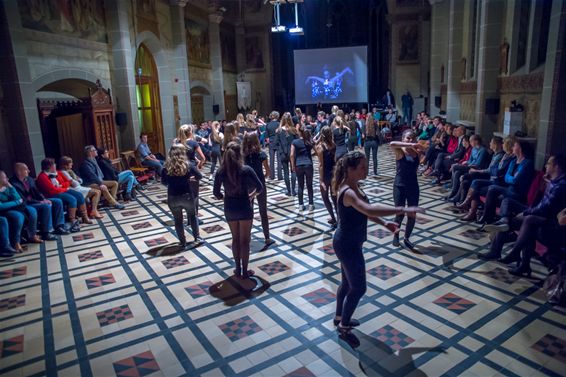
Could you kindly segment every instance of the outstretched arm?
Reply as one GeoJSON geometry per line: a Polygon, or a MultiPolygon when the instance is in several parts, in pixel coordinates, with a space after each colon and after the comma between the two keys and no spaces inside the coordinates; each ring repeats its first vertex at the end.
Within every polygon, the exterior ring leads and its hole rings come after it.
{"type": "Polygon", "coordinates": [[[324,83],[324,79],[320,77],[314,76],[308,76],[305,81],[305,84],[309,82],[310,80],[314,80],[318,81],[322,83],[324,83]]]}
{"type": "Polygon", "coordinates": [[[340,78],[346,73],[354,74],[353,73],[353,72],[348,66],[329,81],[334,82],[340,78]]]}

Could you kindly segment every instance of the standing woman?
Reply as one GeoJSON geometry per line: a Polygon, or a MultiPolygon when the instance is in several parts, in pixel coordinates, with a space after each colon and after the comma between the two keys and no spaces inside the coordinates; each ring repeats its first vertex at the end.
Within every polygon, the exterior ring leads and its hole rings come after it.
{"type": "Polygon", "coordinates": [[[347,149],[349,151],[354,151],[357,144],[357,137],[358,125],[356,121],[349,116],[351,115],[346,114],[345,117],[346,124],[348,128],[347,149]]]}
{"type": "Polygon", "coordinates": [[[334,325],[338,327],[341,337],[356,346],[360,343],[351,332],[352,327],[359,325],[358,321],[351,318],[366,289],[366,270],[362,247],[367,238],[367,224],[368,218],[393,232],[397,232],[399,227],[396,223],[384,220],[379,217],[409,213],[414,216],[418,212],[424,212],[422,208],[412,207],[393,207],[374,204],[369,204],[369,200],[359,186],[359,181],[366,178],[367,162],[365,155],[360,152],[356,151],[348,153],[336,163],[332,185],[332,190],[337,196],[338,226],[333,239],[333,246],[341,265],[341,283],[337,291],[337,305],[334,325]]]}
{"type": "Polygon", "coordinates": [[[331,130],[329,126],[323,126],[320,132],[320,138],[316,148],[319,164],[319,174],[320,190],[324,204],[330,216],[329,223],[333,228],[337,226],[337,223],[332,203],[336,201],[335,200],[331,193],[331,184],[335,162],[335,153],[336,147],[334,143],[331,130]]]}
{"type": "MultiPolygon", "coordinates": [[[[199,143],[195,140],[194,135],[194,125],[188,125],[185,129],[185,133],[186,139],[185,145],[187,146],[187,156],[189,163],[194,164],[200,171],[203,167],[206,159],[202,150],[199,143]]],[[[198,218],[199,214],[199,186],[200,180],[193,177],[190,182],[190,184],[193,195],[196,213],[198,218]]],[[[198,219],[199,225],[202,224],[202,220],[198,219]]]]}
{"type": "Polygon", "coordinates": [[[238,113],[236,119],[235,123],[236,133],[238,135],[244,132],[243,131],[243,130],[246,124],[244,115],[242,113],[238,113]]]}
{"type": "MultiPolygon", "coordinates": [[[[402,142],[391,142],[390,145],[394,150],[396,158],[396,173],[393,190],[394,202],[396,206],[405,206],[414,207],[418,206],[420,193],[417,176],[417,171],[419,164],[421,150],[422,146],[416,142],[416,136],[413,130],[408,130],[403,133],[402,142]]],[[[407,216],[407,223],[404,235],[404,244],[408,249],[413,250],[414,246],[409,239],[415,226],[416,218],[413,214],[407,216]]],[[[401,213],[396,216],[395,221],[400,228],[405,214],[401,213]]],[[[399,234],[395,232],[393,243],[394,246],[400,246],[399,234]]]]}
{"type": "Polygon", "coordinates": [[[290,153],[291,169],[296,174],[298,181],[298,194],[299,208],[304,211],[305,209],[303,199],[303,195],[305,180],[306,179],[309,203],[309,211],[314,211],[313,182],[313,177],[314,173],[312,157],[313,142],[312,140],[311,133],[303,126],[300,131],[300,138],[296,139],[292,141],[290,153]]]}
{"type": "Polygon", "coordinates": [[[187,214],[187,218],[191,228],[195,243],[202,243],[199,233],[199,226],[196,213],[195,199],[190,185],[191,179],[200,180],[202,176],[196,166],[188,161],[187,156],[187,147],[183,144],[174,144],[169,151],[169,155],[165,163],[162,177],[162,181],[167,187],[167,202],[174,218],[176,232],[182,248],[186,248],[186,239],[184,231],[183,216],[183,209],[187,214]]]}
{"type": "Polygon", "coordinates": [[[219,130],[219,121],[213,121],[211,128],[211,134],[209,138],[209,142],[211,147],[211,162],[210,175],[211,179],[214,174],[216,166],[218,160],[221,156],[221,147],[222,143],[223,135],[219,130]]]}
{"type": "Polygon", "coordinates": [[[261,182],[264,188],[257,196],[260,216],[266,246],[267,246],[275,242],[270,239],[269,228],[269,221],[267,211],[267,188],[265,184],[265,176],[270,176],[270,169],[268,161],[267,154],[261,150],[261,147],[257,133],[253,132],[244,134],[243,150],[245,165],[251,167],[261,182]]]}
{"type": "Polygon", "coordinates": [[[222,146],[222,152],[225,151],[228,144],[233,141],[240,143],[239,134],[237,133],[237,129],[236,122],[231,122],[227,124],[226,123],[224,130],[224,134],[222,146]]]}
{"type": "Polygon", "coordinates": [[[368,175],[369,173],[369,163],[370,157],[373,161],[373,169],[374,175],[377,175],[377,168],[378,166],[377,157],[379,141],[378,136],[376,129],[376,123],[371,115],[366,118],[365,128],[363,134],[364,144],[364,148],[366,156],[368,160],[367,166],[368,168],[368,175]]]}
{"type": "Polygon", "coordinates": [[[253,214],[252,199],[263,190],[263,185],[251,167],[243,165],[240,143],[230,142],[226,147],[222,160],[222,164],[215,177],[213,189],[214,196],[218,199],[224,199],[224,206],[225,216],[232,234],[232,249],[236,267],[233,273],[238,277],[248,278],[255,273],[248,269],[252,222],[253,224],[253,214]],[[222,185],[224,189],[224,195],[221,191],[222,185]]]}
{"type": "Polygon", "coordinates": [[[336,146],[335,159],[337,161],[344,155],[347,153],[346,139],[347,137],[347,130],[345,126],[345,122],[341,116],[336,116],[332,122],[332,126],[333,138],[336,146]]]}
{"type": "Polygon", "coordinates": [[[291,145],[293,141],[298,138],[298,133],[296,128],[293,124],[290,112],[287,112],[282,116],[279,128],[277,132],[277,141],[279,157],[279,161],[281,161],[283,168],[284,178],[288,196],[295,196],[296,194],[295,187],[296,189],[296,173],[291,170],[291,182],[289,179],[290,161],[291,145]]]}

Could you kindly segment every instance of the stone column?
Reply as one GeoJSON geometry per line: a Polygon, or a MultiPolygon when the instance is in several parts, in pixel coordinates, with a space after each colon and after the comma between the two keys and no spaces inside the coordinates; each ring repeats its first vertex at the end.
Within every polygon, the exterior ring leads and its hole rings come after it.
{"type": "Polygon", "coordinates": [[[245,53],[245,29],[243,25],[237,25],[235,29],[236,33],[236,57],[237,71],[239,75],[244,72],[246,68],[245,53]]]}
{"type": "Polygon", "coordinates": [[[111,79],[112,77],[113,100],[116,105],[116,111],[126,113],[128,122],[126,126],[117,126],[119,137],[120,150],[134,149],[136,145],[139,135],[139,125],[136,95],[135,70],[135,57],[136,51],[134,38],[132,38],[130,21],[132,20],[130,2],[123,0],[106,0],[104,4],[106,15],[106,20],[109,49],[111,53],[112,63],[110,67],[111,79]]]}
{"type": "Polygon", "coordinates": [[[447,48],[446,39],[447,35],[446,14],[447,2],[442,0],[433,0],[431,3],[431,22],[430,55],[430,88],[429,111],[431,115],[437,115],[441,109],[435,106],[435,97],[441,97],[440,89],[441,85],[441,67],[444,63],[447,48]]]}
{"type": "Polygon", "coordinates": [[[562,101],[566,96],[566,1],[553,1],[549,29],[543,88],[540,109],[540,120],[538,129],[535,167],[541,168],[547,155],[555,153],[565,153],[564,140],[566,140],[566,108],[562,101]]]}
{"type": "Polygon", "coordinates": [[[210,52],[212,75],[213,104],[219,106],[219,110],[218,114],[215,114],[215,119],[223,119],[225,114],[224,91],[223,78],[222,61],[220,41],[220,30],[219,25],[223,18],[222,16],[216,13],[214,13],[209,15],[209,30],[210,52]]]}
{"type": "Polygon", "coordinates": [[[446,108],[447,114],[447,121],[454,122],[458,120],[460,116],[460,100],[459,96],[461,77],[462,39],[463,41],[463,19],[465,2],[460,0],[450,0],[449,21],[448,54],[447,81],[447,104],[446,108]]]}
{"type": "MultiPolygon", "coordinates": [[[[0,40],[3,46],[0,53],[0,62],[2,66],[0,76],[4,100],[3,109],[6,113],[6,117],[10,127],[7,133],[11,138],[14,156],[9,156],[16,160],[27,163],[31,171],[40,172],[40,162],[45,156],[37,106],[35,99],[35,90],[33,86],[27,55],[26,39],[19,12],[17,1],[3,1],[0,5],[0,24],[0,40]]],[[[11,166],[6,168],[11,171],[11,166]]]]}
{"type": "Polygon", "coordinates": [[[176,93],[178,97],[178,107],[180,120],[180,124],[188,123],[192,121],[191,105],[190,98],[190,88],[188,64],[188,58],[186,44],[186,35],[184,13],[186,1],[176,1],[171,1],[172,48],[171,61],[173,71],[173,75],[176,88],[176,93]]]}
{"type": "Polygon", "coordinates": [[[497,114],[489,115],[485,113],[485,104],[487,99],[494,99],[499,98],[497,78],[500,70],[500,46],[502,42],[501,35],[502,22],[504,18],[505,6],[504,0],[484,0],[481,4],[481,10],[479,20],[479,32],[477,75],[476,107],[475,112],[476,133],[480,134],[484,139],[488,140],[497,129],[497,114]]]}

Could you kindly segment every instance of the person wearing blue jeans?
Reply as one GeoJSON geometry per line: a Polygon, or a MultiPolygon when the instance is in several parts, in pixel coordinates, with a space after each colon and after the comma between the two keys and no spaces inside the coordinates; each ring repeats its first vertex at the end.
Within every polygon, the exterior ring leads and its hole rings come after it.
{"type": "Polygon", "coordinates": [[[54,229],[56,234],[69,234],[65,227],[63,203],[60,199],[47,200],[37,188],[33,179],[29,175],[29,170],[26,164],[22,163],[16,163],[14,167],[15,174],[9,181],[23,200],[29,215],[39,219],[39,225],[41,236],[43,240],[57,240],[51,233],[54,229]]]}
{"type": "Polygon", "coordinates": [[[126,185],[126,187],[123,193],[124,200],[135,199],[135,191],[133,191],[134,186],[139,184],[136,179],[134,173],[130,170],[125,170],[120,172],[112,165],[112,161],[110,159],[108,150],[103,148],[98,150],[98,154],[97,161],[100,168],[106,181],[117,181],[119,186],[126,185]]]}
{"type": "Polygon", "coordinates": [[[9,226],[8,221],[6,217],[0,216],[0,257],[12,257],[17,251],[10,245],[9,234],[9,226]]]}
{"type": "Polygon", "coordinates": [[[141,164],[144,166],[155,169],[157,175],[161,176],[162,171],[163,169],[164,161],[158,159],[151,151],[147,143],[148,139],[147,134],[143,133],[140,136],[140,143],[137,148],[137,151],[142,161],[141,164]]]}

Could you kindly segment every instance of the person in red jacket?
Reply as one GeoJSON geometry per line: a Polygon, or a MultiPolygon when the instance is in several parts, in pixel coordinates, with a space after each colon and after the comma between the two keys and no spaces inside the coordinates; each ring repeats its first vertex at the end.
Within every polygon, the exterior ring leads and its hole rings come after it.
{"type": "Polygon", "coordinates": [[[70,232],[80,232],[79,222],[77,219],[77,209],[82,217],[83,223],[92,224],[87,214],[85,200],[82,194],[77,191],[69,190],[71,186],[71,181],[67,179],[64,175],[57,171],[56,167],[55,160],[51,158],[47,158],[41,161],[42,172],[38,176],[36,180],[37,188],[48,198],[60,198],[67,207],[68,216],[71,223],[70,232]]]}

